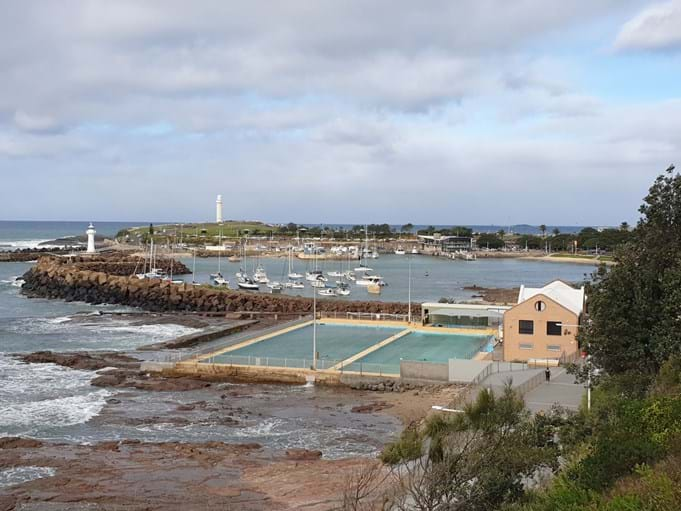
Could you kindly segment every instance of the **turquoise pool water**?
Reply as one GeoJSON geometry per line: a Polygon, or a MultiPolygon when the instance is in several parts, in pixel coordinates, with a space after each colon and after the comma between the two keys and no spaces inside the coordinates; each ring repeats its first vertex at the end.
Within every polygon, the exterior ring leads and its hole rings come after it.
{"type": "Polygon", "coordinates": [[[348,370],[359,370],[359,364],[363,365],[364,370],[371,371],[370,365],[377,364],[384,366],[383,371],[388,372],[399,373],[400,359],[417,361],[440,362],[447,362],[450,358],[469,359],[489,341],[489,335],[471,335],[435,333],[417,331],[410,333],[371,353],[354,363],[348,370]]]}
{"type": "MultiPolygon", "coordinates": [[[[327,324],[319,323],[317,327],[317,349],[321,360],[334,361],[341,361],[399,332],[401,328],[327,324]]],[[[248,363],[238,361],[244,357],[254,357],[284,359],[303,359],[312,360],[312,324],[253,344],[224,354],[215,356],[213,360],[216,363],[248,363]]]]}

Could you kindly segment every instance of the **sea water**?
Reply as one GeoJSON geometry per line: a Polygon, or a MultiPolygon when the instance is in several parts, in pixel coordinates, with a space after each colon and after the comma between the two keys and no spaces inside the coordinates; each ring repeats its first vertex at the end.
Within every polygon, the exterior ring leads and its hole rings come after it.
{"type": "MultiPolygon", "coordinates": [[[[87,442],[124,438],[154,441],[257,441],[269,446],[283,448],[295,446],[321,448],[326,456],[333,457],[372,453],[400,427],[392,417],[352,414],[348,407],[336,406],[335,398],[328,389],[313,387],[219,385],[214,391],[154,392],[95,387],[89,384],[97,373],[70,369],[50,364],[24,364],[9,355],[43,350],[62,351],[99,350],[131,352],[138,346],[183,335],[194,330],[178,325],[144,325],[137,320],[98,315],[102,311],[131,311],[118,305],[92,305],[44,299],[28,299],[20,293],[21,277],[32,265],[26,263],[0,263],[0,430],[0,436],[21,435],[58,441],[87,442]],[[220,412],[205,411],[195,414],[188,423],[175,418],[178,404],[204,400],[220,412]],[[259,414],[235,412],[236,425],[225,425],[224,419],[231,401],[223,398],[232,389],[245,392],[245,396],[233,398],[259,414]],[[119,406],[111,403],[121,391],[126,396],[119,406]],[[328,411],[320,412],[321,402],[328,411]]],[[[472,292],[462,289],[469,285],[488,287],[515,287],[521,284],[540,285],[554,278],[580,282],[592,269],[588,266],[517,260],[452,261],[424,256],[412,257],[412,301],[435,301],[441,297],[470,298],[472,292]]],[[[7,249],[36,246],[39,242],[83,234],[88,222],[0,222],[0,244],[7,249]]],[[[389,284],[379,297],[368,294],[365,289],[353,285],[350,299],[372,299],[408,301],[408,257],[387,255],[369,263],[389,284]]],[[[271,279],[283,280],[287,272],[287,258],[263,258],[259,262],[266,268],[271,279]]],[[[197,260],[197,279],[206,281],[217,268],[217,258],[197,260]]],[[[111,236],[129,223],[96,223],[97,232],[111,236]]],[[[221,270],[231,279],[241,264],[249,269],[253,262],[228,263],[223,258],[221,270]]],[[[319,265],[326,271],[339,270],[340,262],[327,261],[319,265]]],[[[310,263],[295,261],[295,271],[310,269],[310,263]]],[[[4,473],[7,478],[20,476],[4,473]]],[[[310,286],[303,292],[310,296],[310,286]]]]}

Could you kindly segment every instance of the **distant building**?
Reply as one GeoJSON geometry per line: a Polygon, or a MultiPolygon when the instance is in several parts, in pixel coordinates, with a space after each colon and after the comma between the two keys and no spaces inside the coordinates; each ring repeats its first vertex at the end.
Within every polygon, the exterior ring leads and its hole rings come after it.
{"type": "Polygon", "coordinates": [[[476,248],[475,238],[462,236],[443,236],[438,233],[434,233],[433,235],[417,235],[423,251],[428,252],[448,253],[460,251],[470,251],[476,248]]]}
{"type": "Polygon", "coordinates": [[[541,288],[520,287],[517,304],[505,312],[503,322],[503,339],[504,361],[514,361],[574,359],[578,355],[579,349],[576,337],[586,299],[584,287],[577,289],[560,280],[555,280],[541,288]]]}
{"type": "Polygon", "coordinates": [[[462,327],[467,328],[496,328],[503,322],[503,313],[511,307],[504,306],[476,304],[431,302],[421,304],[422,322],[423,325],[436,326],[452,328],[462,327]]]}

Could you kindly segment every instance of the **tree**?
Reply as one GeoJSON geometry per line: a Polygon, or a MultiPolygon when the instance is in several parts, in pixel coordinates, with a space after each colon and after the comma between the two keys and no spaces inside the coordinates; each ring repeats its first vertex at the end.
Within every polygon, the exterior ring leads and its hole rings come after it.
{"type": "Polygon", "coordinates": [[[531,475],[540,467],[555,467],[559,451],[553,440],[555,435],[550,421],[544,416],[531,417],[525,408],[523,400],[507,385],[501,396],[497,397],[489,390],[482,390],[474,402],[465,406],[462,414],[444,414],[433,416],[428,420],[420,438],[414,429],[407,429],[399,441],[389,445],[381,458],[387,463],[400,465],[394,476],[395,480],[391,495],[393,501],[391,509],[444,510],[467,510],[478,511],[498,509],[503,505],[517,501],[524,495],[523,477],[531,475]]]}
{"type": "Polygon", "coordinates": [[[505,235],[506,234],[504,229],[500,229],[497,234],[498,234],[499,237],[503,239],[505,235]]]}
{"type": "Polygon", "coordinates": [[[539,229],[542,235],[542,237],[545,237],[546,232],[547,228],[546,225],[542,224],[539,227],[539,229]]]}
{"type": "Polygon", "coordinates": [[[656,179],[639,210],[642,216],[631,235],[631,240],[617,250],[615,260],[619,263],[608,270],[604,266],[598,269],[587,291],[589,298],[589,321],[579,334],[579,339],[593,357],[594,363],[609,374],[636,373],[652,377],[668,357],[681,353],[681,317],[678,312],[681,301],[681,179],[672,166],[656,179]]]}
{"type": "Polygon", "coordinates": [[[621,223],[619,229],[623,231],[629,231],[630,227],[628,223],[628,222],[625,221],[621,223]]]}
{"type": "Polygon", "coordinates": [[[148,232],[149,236],[153,236],[154,234],[154,228],[153,223],[150,223],[149,226],[148,232]]]}
{"type": "Polygon", "coordinates": [[[472,229],[468,227],[462,226],[452,226],[448,231],[449,235],[468,237],[472,236],[472,229]]]}
{"type": "Polygon", "coordinates": [[[401,226],[401,231],[404,232],[411,233],[414,227],[415,226],[411,223],[408,223],[401,226]]]}
{"type": "Polygon", "coordinates": [[[552,230],[553,235],[556,236],[560,234],[560,232],[559,227],[558,229],[557,227],[552,230]]]}
{"type": "Polygon", "coordinates": [[[504,241],[495,234],[485,233],[479,235],[477,239],[477,246],[483,248],[498,249],[504,247],[504,241]]]}

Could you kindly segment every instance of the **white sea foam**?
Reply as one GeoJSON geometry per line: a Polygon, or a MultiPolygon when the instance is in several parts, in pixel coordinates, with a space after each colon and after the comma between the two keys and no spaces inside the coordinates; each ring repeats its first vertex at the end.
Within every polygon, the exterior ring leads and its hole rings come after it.
{"type": "Polygon", "coordinates": [[[35,239],[31,240],[4,240],[0,241],[0,250],[15,250],[26,249],[49,248],[51,249],[56,248],[63,248],[64,244],[42,244],[51,241],[51,239],[35,239]]]}
{"type": "Polygon", "coordinates": [[[0,284],[7,284],[14,287],[20,287],[25,283],[24,279],[20,276],[15,276],[10,279],[4,279],[0,280],[0,284]]]}
{"type": "Polygon", "coordinates": [[[33,480],[53,476],[57,471],[51,467],[26,466],[21,467],[14,467],[3,470],[0,471],[0,488],[12,486],[33,480]]]}
{"type": "Polygon", "coordinates": [[[95,389],[89,384],[94,372],[69,369],[52,364],[25,364],[4,355],[0,355],[0,378],[3,383],[0,387],[0,436],[22,434],[26,435],[37,434],[47,428],[73,425],[86,422],[99,413],[104,405],[106,397],[112,394],[106,389],[95,389]]]}
{"type": "Polygon", "coordinates": [[[72,320],[72,318],[68,316],[64,316],[62,317],[50,318],[46,319],[47,323],[54,324],[60,324],[68,322],[72,320]]]}
{"type": "Polygon", "coordinates": [[[250,438],[257,437],[265,437],[289,435],[293,432],[289,431],[281,430],[277,429],[284,425],[284,421],[276,418],[271,419],[266,419],[252,426],[234,430],[234,435],[238,437],[246,437],[250,438]]]}
{"type": "Polygon", "coordinates": [[[167,340],[197,332],[199,329],[173,324],[159,324],[141,325],[119,324],[97,324],[97,330],[101,332],[106,332],[124,334],[131,334],[152,341],[160,341],[167,340]]]}
{"type": "Polygon", "coordinates": [[[35,401],[18,403],[12,403],[0,407],[0,432],[6,428],[27,428],[26,434],[33,434],[42,427],[52,427],[69,426],[84,423],[99,414],[105,403],[105,398],[112,394],[104,388],[87,394],[35,401]]]}

